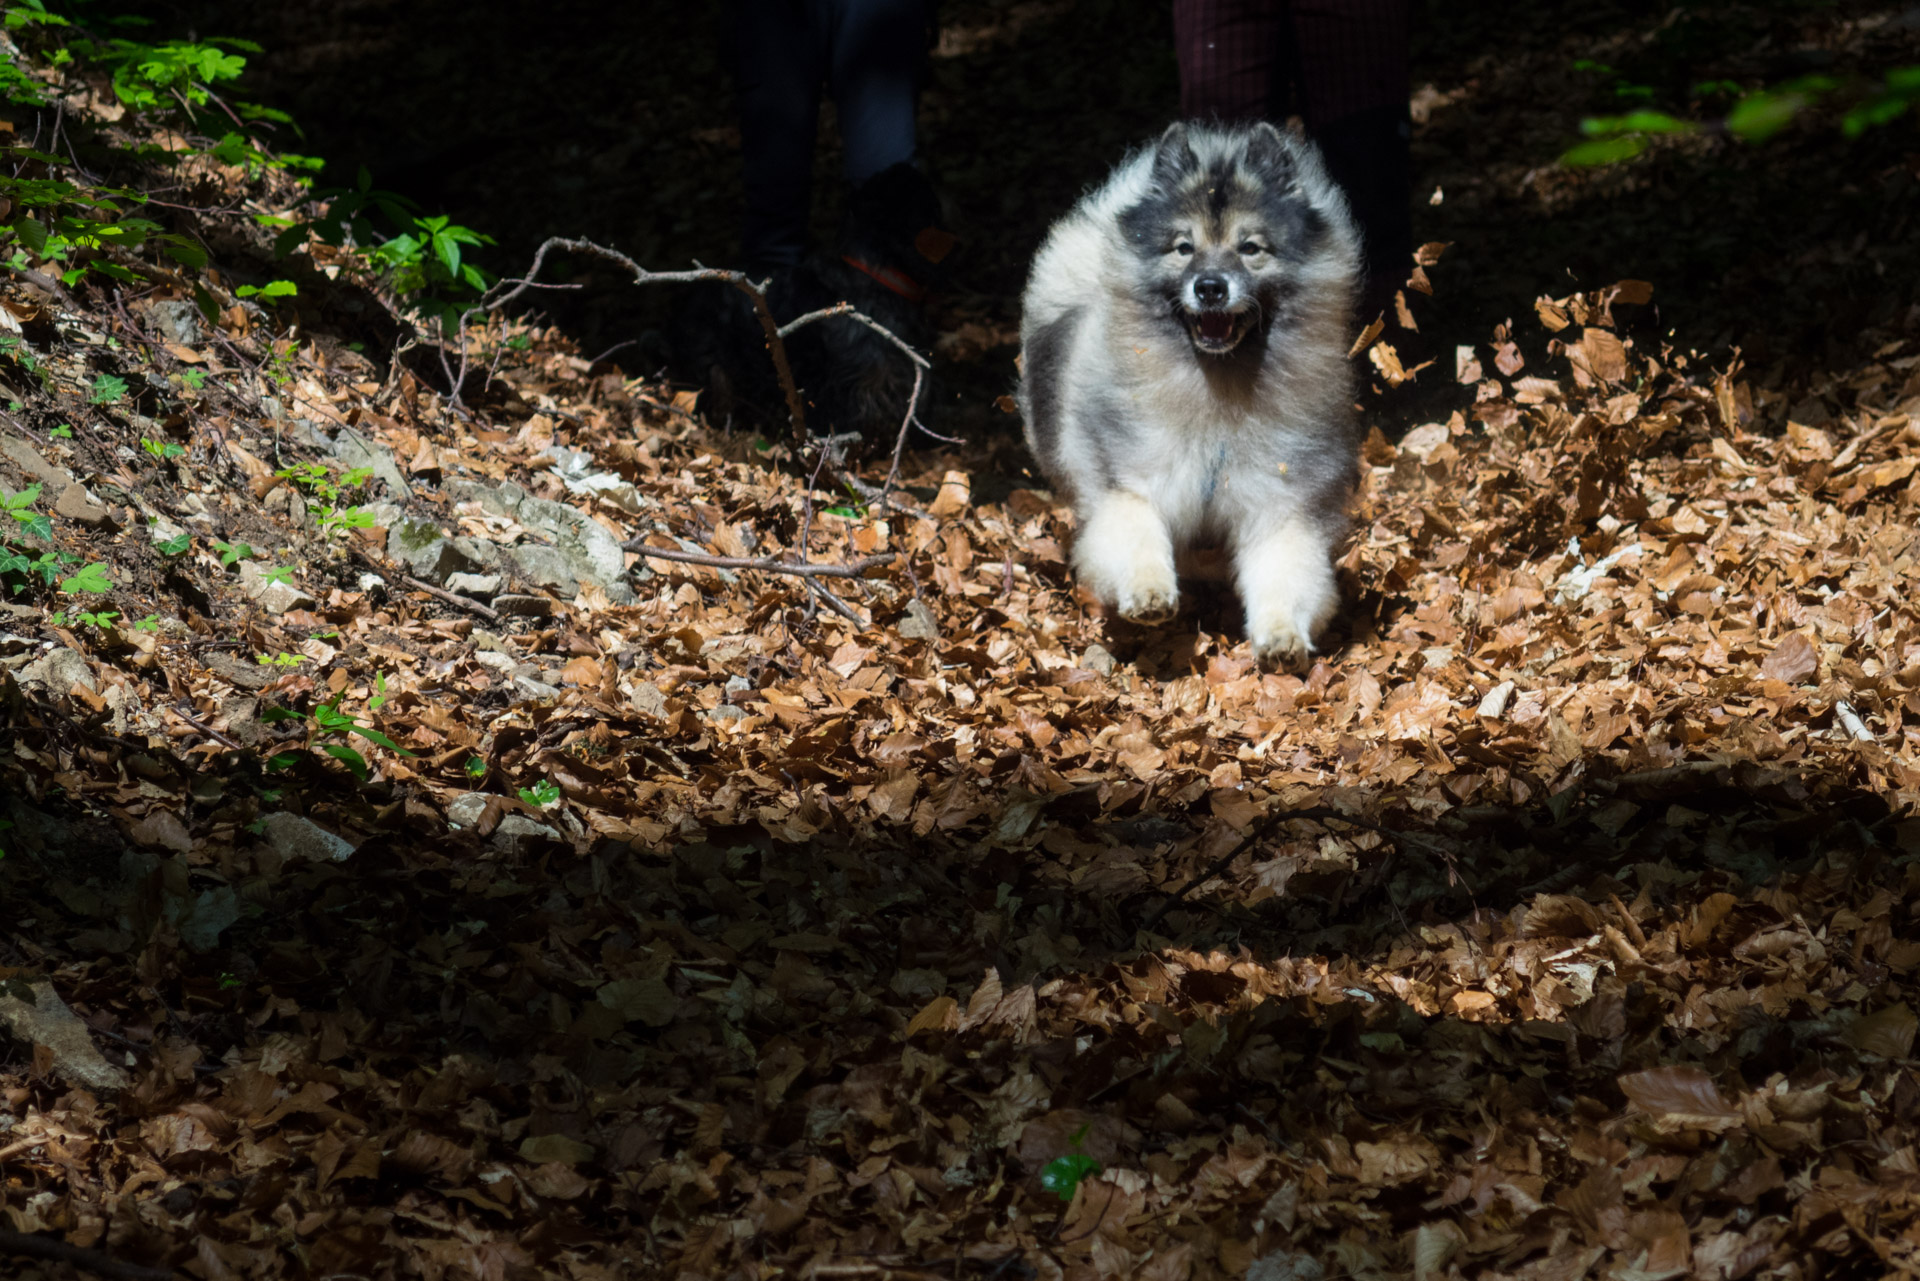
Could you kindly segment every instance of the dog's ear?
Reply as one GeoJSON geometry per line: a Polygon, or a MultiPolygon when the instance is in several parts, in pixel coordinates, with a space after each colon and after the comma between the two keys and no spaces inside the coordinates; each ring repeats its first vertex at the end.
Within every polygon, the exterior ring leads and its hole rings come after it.
{"type": "Polygon", "coordinates": [[[1189,139],[1187,124],[1176,122],[1168,127],[1157,144],[1153,172],[1154,180],[1164,187],[1173,187],[1198,167],[1199,161],[1189,139]]]}
{"type": "Polygon", "coordinates": [[[1289,185],[1295,177],[1295,161],[1293,152],[1278,129],[1272,123],[1263,122],[1253,127],[1249,136],[1245,154],[1252,169],[1264,179],[1277,187],[1289,185]]]}

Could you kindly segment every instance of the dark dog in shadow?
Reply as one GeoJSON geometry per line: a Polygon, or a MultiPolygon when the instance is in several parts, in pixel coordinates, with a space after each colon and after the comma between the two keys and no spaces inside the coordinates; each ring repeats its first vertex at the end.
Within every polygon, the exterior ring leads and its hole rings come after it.
{"type": "MultiPolygon", "coordinates": [[[[767,284],[769,305],[779,324],[844,301],[924,354],[932,339],[924,302],[946,282],[955,237],[945,229],[942,203],[922,173],[903,163],[880,173],[854,190],[835,250],[812,254],[798,266],[773,272],[767,284]]],[[[860,434],[872,439],[891,439],[899,427],[913,386],[913,365],[890,342],[855,320],[829,317],[798,330],[784,342],[812,435],[860,434]]],[[[770,435],[785,429],[787,409],[752,301],[732,285],[700,285],[680,309],[673,329],[676,375],[703,388],[700,408],[711,422],[759,429],[770,435]]]]}

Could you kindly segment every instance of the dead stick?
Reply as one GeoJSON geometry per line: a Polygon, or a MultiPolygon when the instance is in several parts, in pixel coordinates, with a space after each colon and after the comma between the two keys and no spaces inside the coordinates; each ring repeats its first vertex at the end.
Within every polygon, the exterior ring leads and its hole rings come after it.
{"type": "Polygon", "coordinates": [[[441,588],[411,576],[403,576],[403,580],[408,586],[447,602],[474,612],[491,621],[497,621],[500,616],[496,610],[482,603],[441,588]]]}
{"type": "MultiPolygon", "coordinates": [[[[525,277],[495,285],[496,290],[510,283],[515,287],[495,296],[484,297],[481,305],[496,311],[529,289],[541,287],[537,277],[549,250],[557,249],[594,255],[619,264],[632,274],[634,284],[718,282],[732,286],[748,296],[763,331],[778,380],[784,394],[796,440],[804,440],[807,436],[804,408],[786,353],[780,325],[774,317],[766,294],[765,281],[755,283],[745,272],[699,267],[689,271],[655,272],[644,268],[628,255],[588,240],[550,236],[536,251],[534,261],[525,277]]],[[[869,320],[873,328],[887,332],[869,320]]]]}
{"type": "Polygon", "coordinates": [[[174,1281],[176,1274],[172,1269],[147,1267],[114,1259],[104,1253],[74,1246],[56,1238],[0,1230],[0,1253],[65,1264],[118,1281],[174,1281]]]}
{"type": "Polygon", "coordinates": [[[245,751],[244,745],[227,735],[203,723],[176,707],[165,708],[194,729],[232,750],[245,751]]]}
{"type": "Polygon", "coordinates": [[[894,553],[882,553],[864,558],[849,565],[828,565],[784,562],[768,558],[756,559],[721,556],[654,547],[635,540],[622,544],[624,549],[649,557],[716,568],[764,571],[806,577],[863,578],[867,570],[889,564],[896,558],[894,553]]]}

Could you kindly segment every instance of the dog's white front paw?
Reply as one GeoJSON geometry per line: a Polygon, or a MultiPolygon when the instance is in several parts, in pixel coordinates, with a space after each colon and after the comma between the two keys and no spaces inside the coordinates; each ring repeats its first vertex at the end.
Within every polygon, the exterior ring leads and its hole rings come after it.
{"type": "Polygon", "coordinates": [[[1114,595],[1114,604],[1119,615],[1137,623],[1158,624],[1171,620],[1178,612],[1179,596],[1176,578],[1171,572],[1157,573],[1149,569],[1134,574],[1114,595]]]}
{"type": "Polygon", "coordinates": [[[1281,620],[1276,624],[1263,628],[1250,629],[1255,656],[1263,664],[1284,668],[1304,667],[1313,650],[1311,635],[1302,631],[1289,620],[1281,620]]]}
{"type": "Polygon", "coordinates": [[[1243,593],[1247,598],[1247,630],[1257,658],[1265,663],[1291,667],[1303,666],[1314,650],[1313,640],[1337,612],[1339,600],[1330,565],[1323,569],[1316,565],[1306,573],[1271,573],[1251,584],[1243,580],[1243,593]]]}

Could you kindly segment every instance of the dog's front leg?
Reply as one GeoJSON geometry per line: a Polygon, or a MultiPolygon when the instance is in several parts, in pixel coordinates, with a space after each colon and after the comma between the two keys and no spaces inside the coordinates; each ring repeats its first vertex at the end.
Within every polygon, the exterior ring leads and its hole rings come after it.
{"type": "Polygon", "coordinates": [[[1295,513],[1260,525],[1240,540],[1234,555],[1237,584],[1246,612],[1247,631],[1257,657],[1264,662],[1298,665],[1313,651],[1312,639],[1331,619],[1339,605],[1330,531],[1295,513]]]}
{"type": "Polygon", "coordinates": [[[1107,490],[1090,499],[1079,509],[1080,525],[1074,548],[1075,569],[1082,582],[1101,600],[1126,618],[1145,623],[1163,622],[1177,613],[1178,591],[1171,534],[1164,520],[1145,498],[1125,491],[1107,490]]]}

